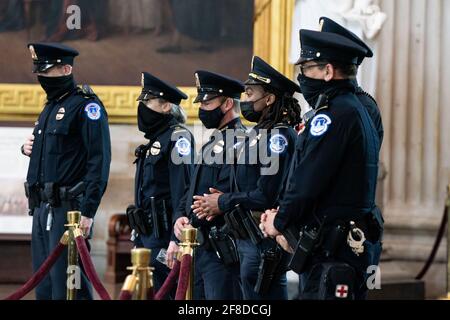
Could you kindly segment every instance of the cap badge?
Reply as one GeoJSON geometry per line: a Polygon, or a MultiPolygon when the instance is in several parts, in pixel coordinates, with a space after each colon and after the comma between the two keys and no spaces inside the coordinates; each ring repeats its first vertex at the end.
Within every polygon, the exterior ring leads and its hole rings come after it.
{"type": "Polygon", "coordinates": [[[33,45],[30,45],[29,48],[31,55],[33,60],[38,60],[38,57],[36,53],[33,45]]]}
{"type": "Polygon", "coordinates": [[[199,78],[198,73],[195,73],[196,85],[197,88],[199,89],[201,86],[199,78]]]}
{"type": "Polygon", "coordinates": [[[259,75],[254,73],[250,73],[249,76],[250,77],[254,79],[258,80],[267,84],[271,83],[271,79],[269,78],[263,77],[259,75]]]}

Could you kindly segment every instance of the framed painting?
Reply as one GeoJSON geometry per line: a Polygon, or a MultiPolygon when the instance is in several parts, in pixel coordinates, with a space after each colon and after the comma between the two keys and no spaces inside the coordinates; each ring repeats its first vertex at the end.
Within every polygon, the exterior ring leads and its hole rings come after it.
{"type": "Polygon", "coordinates": [[[26,46],[28,42],[39,41],[62,42],[81,51],[74,64],[75,78],[79,84],[89,84],[103,101],[108,111],[111,123],[136,123],[136,99],[140,89],[140,71],[147,71],[179,86],[188,94],[189,98],[183,105],[188,114],[188,124],[197,121],[197,115],[192,103],[196,92],[193,74],[197,69],[206,69],[225,74],[242,80],[246,79],[253,53],[259,55],[289,77],[293,75],[293,67],[287,63],[290,37],[290,30],[294,0],[208,0],[137,0],[129,2],[118,0],[4,0],[0,5],[0,59],[5,62],[0,73],[0,122],[30,123],[35,121],[43,106],[45,96],[31,71],[31,58],[26,46]]]}

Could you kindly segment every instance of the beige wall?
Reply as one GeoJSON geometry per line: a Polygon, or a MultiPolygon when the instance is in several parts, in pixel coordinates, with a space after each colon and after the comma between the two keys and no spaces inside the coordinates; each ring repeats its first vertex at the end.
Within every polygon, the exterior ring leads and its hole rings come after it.
{"type": "MultiPolygon", "coordinates": [[[[388,17],[378,39],[378,79],[376,96],[381,108],[385,130],[385,137],[382,148],[381,160],[385,164],[388,174],[384,182],[384,211],[387,228],[385,243],[384,259],[393,259],[403,261],[404,272],[413,275],[421,264],[412,265],[415,261],[423,261],[429,252],[443,211],[445,192],[445,187],[450,181],[450,95],[450,67],[447,60],[450,55],[450,0],[382,0],[379,4],[388,17]]],[[[442,263],[441,268],[437,268],[429,275],[431,288],[437,292],[445,287],[445,277],[442,263]]],[[[438,255],[438,261],[444,262],[445,242],[438,255]]]]}

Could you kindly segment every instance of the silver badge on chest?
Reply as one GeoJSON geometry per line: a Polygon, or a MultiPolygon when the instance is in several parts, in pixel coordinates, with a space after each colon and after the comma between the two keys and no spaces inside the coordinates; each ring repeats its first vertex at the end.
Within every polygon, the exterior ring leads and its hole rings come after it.
{"type": "Polygon", "coordinates": [[[66,108],[62,107],[58,109],[56,116],[56,120],[58,121],[64,118],[65,113],[65,109],[66,108]]]}
{"type": "Polygon", "coordinates": [[[154,156],[160,154],[161,150],[161,145],[159,141],[155,141],[152,145],[150,149],[150,154],[154,156]]]}

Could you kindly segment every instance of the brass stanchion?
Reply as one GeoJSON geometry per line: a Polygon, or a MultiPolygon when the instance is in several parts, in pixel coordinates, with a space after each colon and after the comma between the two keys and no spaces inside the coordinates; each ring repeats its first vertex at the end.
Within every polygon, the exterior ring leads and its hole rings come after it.
{"type": "Polygon", "coordinates": [[[71,283],[70,279],[72,275],[68,272],[71,270],[78,270],[78,253],[76,244],[75,239],[74,230],[79,228],[79,225],[81,217],[81,211],[68,211],[67,216],[68,224],[64,225],[69,228],[68,231],[68,257],[67,280],[66,284],[67,286],[67,300],[76,300],[76,287],[71,283]]]}
{"type": "Polygon", "coordinates": [[[132,270],[131,276],[128,276],[123,286],[122,290],[126,290],[131,293],[136,292],[136,300],[147,300],[148,289],[153,287],[153,277],[152,272],[153,268],[149,266],[150,262],[151,254],[151,250],[143,248],[137,248],[131,250],[131,258],[132,266],[127,268],[128,270],[132,270]]]}
{"type": "Polygon", "coordinates": [[[181,243],[179,243],[180,248],[181,248],[178,254],[179,261],[183,255],[188,254],[192,256],[192,263],[189,278],[188,288],[186,294],[186,300],[193,300],[194,275],[195,257],[194,250],[199,244],[197,241],[197,228],[186,228],[182,230],[181,239],[181,243]]]}

